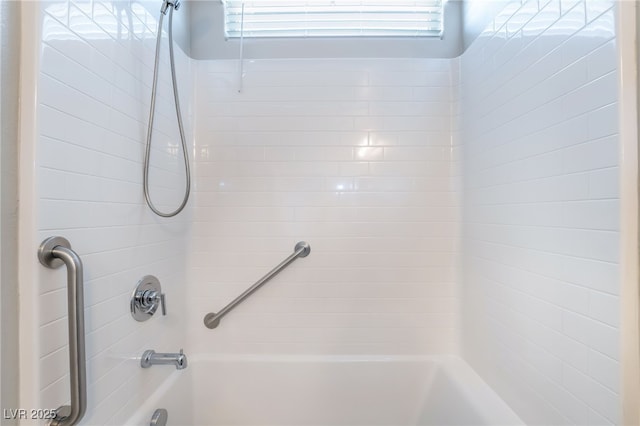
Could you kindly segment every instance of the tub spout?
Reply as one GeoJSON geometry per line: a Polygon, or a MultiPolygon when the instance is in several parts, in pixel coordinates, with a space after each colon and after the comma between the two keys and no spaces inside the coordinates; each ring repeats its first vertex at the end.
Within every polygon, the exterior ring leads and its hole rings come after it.
{"type": "Polygon", "coordinates": [[[148,368],[154,365],[174,365],[179,370],[187,368],[188,365],[187,358],[182,349],[181,348],[179,353],[157,353],[153,350],[146,350],[143,354],[141,360],[141,368],[148,368]]]}

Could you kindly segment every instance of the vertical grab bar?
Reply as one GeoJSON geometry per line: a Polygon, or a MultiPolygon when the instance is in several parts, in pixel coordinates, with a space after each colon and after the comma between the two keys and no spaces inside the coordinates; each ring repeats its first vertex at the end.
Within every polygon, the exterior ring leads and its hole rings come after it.
{"type": "Polygon", "coordinates": [[[49,237],[42,242],[38,251],[38,256],[40,263],[49,268],[54,269],[66,264],[67,273],[68,316],[69,326],[70,395],[71,405],[63,405],[56,410],[56,417],[50,422],[50,426],[74,426],[81,420],[85,413],[87,405],[86,367],[85,348],[84,314],[83,277],[83,267],[81,259],[71,248],[69,241],[61,237],[49,237]]]}

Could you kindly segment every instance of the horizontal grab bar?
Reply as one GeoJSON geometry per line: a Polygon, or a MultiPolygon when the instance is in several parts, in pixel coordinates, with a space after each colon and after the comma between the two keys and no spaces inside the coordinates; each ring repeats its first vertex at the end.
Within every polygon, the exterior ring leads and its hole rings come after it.
{"type": "Polygon", "coordinates": [[[221,319],[238,305],[279,273],[291,263],[299,257],[304,257],[308,256],[311,250],[310,245],[306,242],[302,241],[297,243],[292,254],[240,295],[217,313],[208,313],[204,318],[204,323],[206,327],[211,329],[216,328],[219,324],[221,319]]]}

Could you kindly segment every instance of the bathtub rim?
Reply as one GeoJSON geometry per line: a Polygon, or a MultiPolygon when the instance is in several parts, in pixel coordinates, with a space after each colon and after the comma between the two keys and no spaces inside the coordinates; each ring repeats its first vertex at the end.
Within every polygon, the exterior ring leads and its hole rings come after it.
{"type": "Polygon", "coordinates": [[[161,398],[170,392],[171,387],[182,378],[191,379],[190,371],[202,364],[211,363],[343,363],[369,364],[382,363],[388,364],[397,363],[427,363],[432,364],[436,370],[435,375],[444,374],[465,397],[466,401],[479,415],[486,425],[502,424],[513,426],[526,425],[523,421],[493,389],[461,358],[455,355],[316,355],[266,354],[262,355],[254,354],[196,354],[189,357],[189,367],[185,370],[174,370],[167,377],[134,413],[126,419],[125,425],[134,425],[147,424],[154,410],[161,407],[161,398]]]}

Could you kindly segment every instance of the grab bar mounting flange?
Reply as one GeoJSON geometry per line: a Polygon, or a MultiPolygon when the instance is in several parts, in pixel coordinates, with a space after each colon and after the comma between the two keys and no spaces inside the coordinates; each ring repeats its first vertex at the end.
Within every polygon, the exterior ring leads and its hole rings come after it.
{"type": "Polygon", "coordinates": [[[49,237],[42,242],[38,250],[38,258],[41,264],[49,268],[54,269],[58,268],[64,264],[63,260],[54,256],[53,251],[56,247],[63,247],[67,249],[71,249],[71,243],[66,239],[59,236],[49,237]]]}

